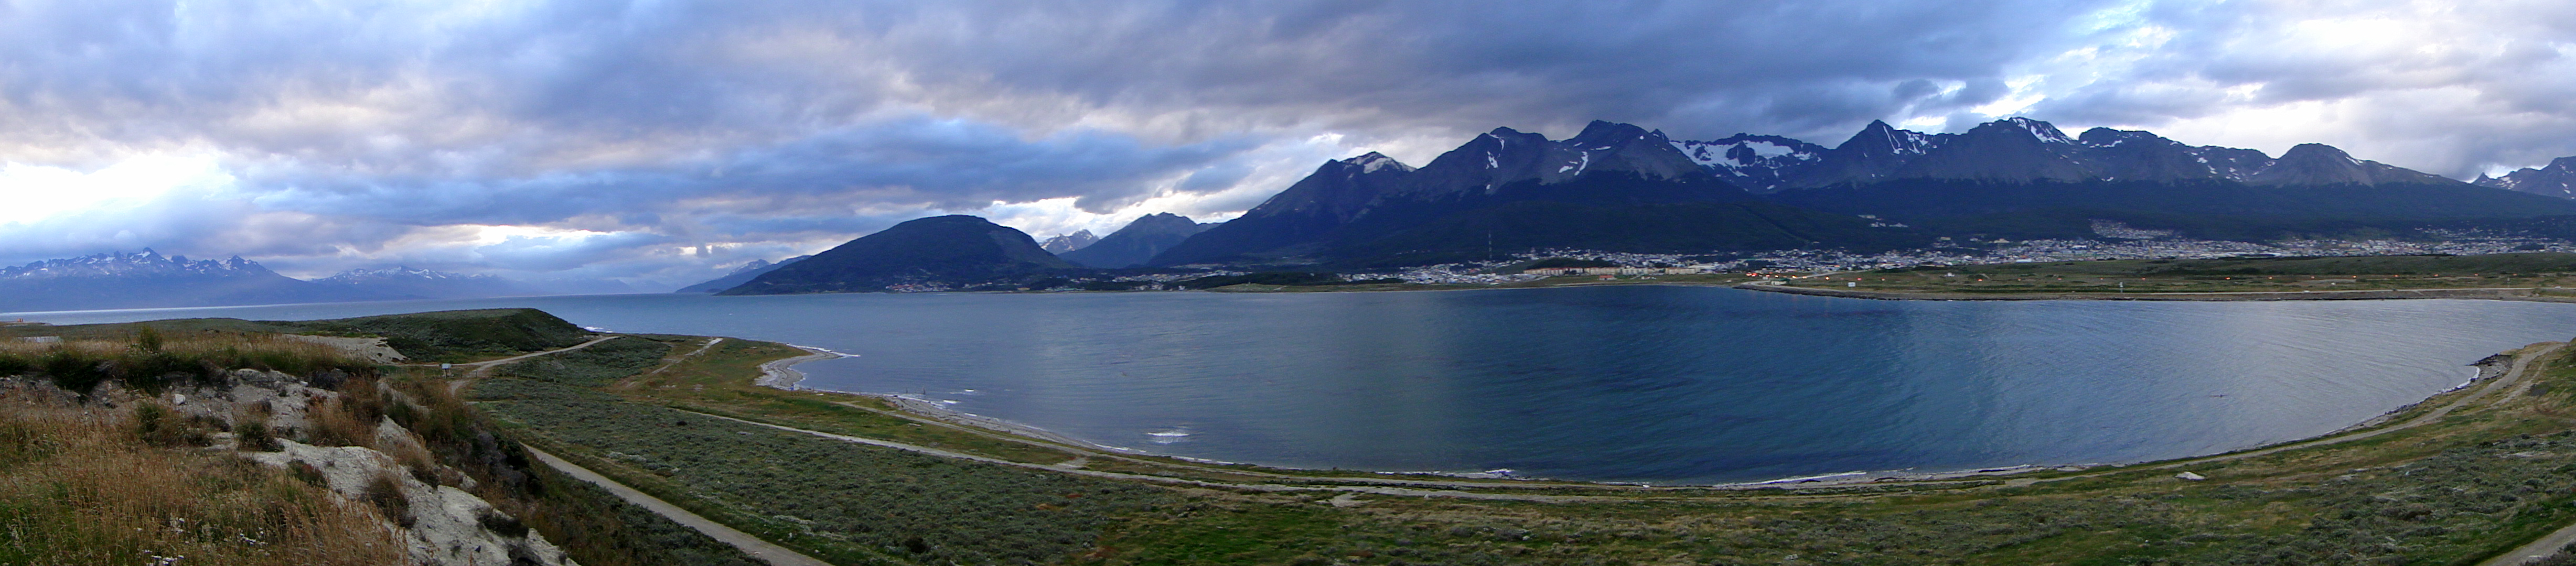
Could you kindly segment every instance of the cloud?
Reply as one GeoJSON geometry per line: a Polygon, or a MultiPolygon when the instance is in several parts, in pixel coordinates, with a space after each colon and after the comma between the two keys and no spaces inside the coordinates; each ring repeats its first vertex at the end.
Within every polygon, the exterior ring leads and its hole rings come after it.
{"type": "Polygon", "coordinates": [[[1148,212],[1229,219],[1328,160],[1377,149],[1416,165],[1495,125],[1567,136],[1593,118],[1634,122],[1689,139],[1768,132],[1835,144],[1871,119],[1952,131],[2011,112],[2079,126],[2147,127],[2188,142],[2278,150],[2310,140],[2337,144],[2372,159],[2459,176],[2576,154],[2575,7],[2531,0],[2468,9],[2431,1],[1821,0],[1806,2],[1512,2],[1325,0],[1075,3],[985,1],[774,3],[627,1],[277,3],[252,0],[17,0],[0,12],[0,194],[31,204],[0,213],[0,261],[146,247],[204,255],[240,253],[304,273],[401,263],[528,276],[571,273],[677,286],[749,259],[808,253],[911,217],[980,212],[1042,236],[1085,228],[1101,234],[1148,212]]]}

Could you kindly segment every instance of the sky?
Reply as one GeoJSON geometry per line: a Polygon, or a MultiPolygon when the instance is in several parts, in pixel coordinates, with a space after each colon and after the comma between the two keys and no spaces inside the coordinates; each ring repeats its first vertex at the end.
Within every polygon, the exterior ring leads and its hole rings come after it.
{"type": "Polygon", "coordinates": [[[748,261],[812,253],[913,217],[974,213],[1043,238],[1083,228],[1101,234],[1154,211],[1213,221],[1237,216],[1324,162],[1376,150],[1417,165],[1498,125],[1563,138],[1595,119],[1638,124],[1684,140],[1773,133],[1835,146],[1872,119],[1937,133],[2013,115],[2050,121],[2070,132],[2097,126],[2151,130],[2186,143],[2281,151],[2301,142],[2331,143],[2360,157],[2463,179],[2576,154],[2576,3],[2549,1],[1724,0],[1619,2],[1193,0],[1117,2],[904,1],[0,0],[0,265],[140,248],[212,259],[239,254],[298,278],[397,265],[528,279],[614,279],[650,290],[711,279],[748,261]]]}

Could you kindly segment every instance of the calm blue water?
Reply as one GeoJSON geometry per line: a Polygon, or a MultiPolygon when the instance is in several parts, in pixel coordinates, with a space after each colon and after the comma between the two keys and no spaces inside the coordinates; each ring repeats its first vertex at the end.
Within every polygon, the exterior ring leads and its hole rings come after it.
{"type": "Polygon", "coordinates": [[[2329,432],[2454,386],[2474,374],[2463,365],[2506,348],[2576,336],[2576,304],[2459,300],[2187,303],[2043,301],[2017,302],[1908,302],[1837,299],[1686,287],[1598,287],[1508,291],[1290,294],[885,294],[734,297],[631,295],[20,314],[31,320],[71,323],[209,316],[303,320],[440,309],[526,306],[611,330],[734,336],[822,347],[861,356],[806,365],[808,388],[922,394],[965,411],[1036,425],[1099,443],[1162,454],[1296,467],[1431,471],[1517,470],[1523,476],[1666,482],[1740,481],[1866,470],[1950,470],[2022,464],[2122,462],[2216,452],[2329,432]]]}

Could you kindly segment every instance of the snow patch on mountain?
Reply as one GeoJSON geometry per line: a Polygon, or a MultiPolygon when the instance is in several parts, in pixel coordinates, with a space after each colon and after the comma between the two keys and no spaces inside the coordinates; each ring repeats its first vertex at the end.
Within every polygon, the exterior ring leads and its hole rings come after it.
{"type": "Polygon", "coordinates": [[[224,260],[190,260],[184,256],[163,256],[147,248],[138,253],[111,252],[73,258],[44,260],[14,267],[0,267],[0,279],[45,279],[65,277],[117,276],[220,275],[267,273],[267,269],[256,262],[234,256],[224,260]]]}

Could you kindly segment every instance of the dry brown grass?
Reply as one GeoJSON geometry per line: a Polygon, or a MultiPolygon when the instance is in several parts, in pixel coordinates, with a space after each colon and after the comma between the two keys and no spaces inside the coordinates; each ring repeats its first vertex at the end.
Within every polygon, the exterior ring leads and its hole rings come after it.
{"type": "Polygon", "coordinates": [[[143,441],[131,408],[111,410],[92,406],[68,406],[0,394],[0,564],[57,565],[120,564],[361,565],[398,564],[407,560],[401,546],[369,505],[342,502],[325,491],[226,452],[189,447],[159,447],[143,441]]]}
{"type": "MultiPolygon", "coordinates": [[[[174,334],[161,339],[159,351],[187,357],[211,357],[229,352],[283,354],[319,361],[363,365],[370,363],[331,346],[263,333],[211,332],[174,334]]],[[[58,350],[67,350],[98,356],[112,356],[131,352],[139,348],[136,340],[68,340],[56,343],[34,343],[0,340],[0,355],[40,356],[58,350]]]]}

